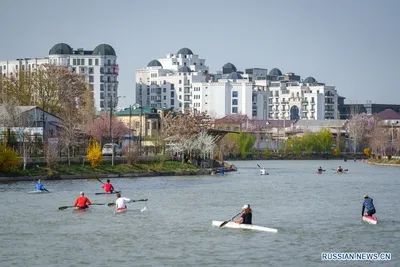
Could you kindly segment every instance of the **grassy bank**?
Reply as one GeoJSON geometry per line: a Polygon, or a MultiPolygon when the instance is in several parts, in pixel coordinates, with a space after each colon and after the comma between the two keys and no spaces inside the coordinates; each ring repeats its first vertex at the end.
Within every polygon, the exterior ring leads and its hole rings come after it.
{"type": "Polygon", "coordinates": [[[370,158],[372,159],[368,159],[368,163],[370,164],[381,165],[396,166],[400,166],[400,159],[394,159],[390,160],[386,159],[374,159],[370,158]]]}
{"type": "Polygon", "coordinates": [[[162,162],[151,162],[139,163],[134,165],[120,164],[112,166],[111,164],[102,164],[95,168],[91,168],[89,164],[84,165],[80,164],[76,164],[68,165],[62,164],[58,165],[53,169],[49,169],[44,167],[27,169],[26,171],[21,170],[16,172],[3,174],[0,176],[39,176],[62,175],[91,174],[117,174],[122,173],[153,172],[175,172],[192,171],[199,170],[199,168],[189,163],[183,163],[176,161],[166,161],[162,162]]]}

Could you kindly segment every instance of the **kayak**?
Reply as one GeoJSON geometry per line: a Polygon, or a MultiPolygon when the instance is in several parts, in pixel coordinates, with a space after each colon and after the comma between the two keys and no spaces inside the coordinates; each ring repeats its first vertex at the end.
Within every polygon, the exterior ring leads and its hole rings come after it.
{"type": "Polygon", "coordinates": [[[116,214],[125,213],[127,210],[127,208],[123,208],[125,209],[119,209],[114,212],[114,214],[116,214]]]}
{"type": "Polygon", "coordinates": [[[368,223],[371,224],[377,224],[378,222],[377,217],[373,216],[363,215],[362,219],[363,221],[368,223]]]}
{"type": "Polygon", "coordinates": [[[76,207],[72,210],[75,212],[85,212],[89,210],[89,208],[85,208],[83,209],[76,207]]]}
{"type": "Polygon", "coordinates": [[[103,192],[95,193],[95,195],[107,195],[119,193],[122,191],[112,191],[114,192],[106,193],[108,192],[103,192]]]}
{"type": "Polygon", "coordinates": [[[29,191],[28,194],[37,194],[50,193],[50,192],[42,190],[35,190],[33,191],[29,191]]]}
{"type": "Polygon", "coordinates": [[[322,171],[316,171],[317,174],[322,174],[324,172],[322,171]]]}
{"type": "MultiPolygon", "coordinates": [[[[244,224],[240,224],[233,222],[229,222],[222,227],[220,228],[229,228],[242,229],[251,230],[268,232],[277,233],[278,231],[277,229],[264,227],[255,225],[244,224]]],[[[212,221],[212,225],[218,227],[224,222],[222,221],[212,221]]]]}
{"type": "Polygon", "coordinates": [[[260,175],[268,175],[268,174],[265,169],[261,169],[260,171],[260,175]]]}

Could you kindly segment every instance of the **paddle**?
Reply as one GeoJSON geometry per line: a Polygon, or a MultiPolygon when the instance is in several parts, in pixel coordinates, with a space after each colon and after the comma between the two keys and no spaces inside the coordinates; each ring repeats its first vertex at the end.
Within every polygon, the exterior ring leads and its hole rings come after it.
{"type": "Polygon", "coordinates": [[[47,192],[49,193],[51,192],[46,189],[44,187],[42,190],[47,192]]]}
{"type": "MultiPolygon", "coordinates": [[[[348,171],[348,169],[344,169],[343,171],[348,171]]],[[[333,169],[331,170],[337,171],[337,169],[333,169]]]]}
{"type": "MultiPolygon", "coordinates": [[[[57,209],[61,210],[64,210],[68,208],[73,208],[76,206],[62,206],[57,209]]],[[[105,203],[93,203],[90,205],[105,205],[105,203]]]]}
{"type": "Polygon", "coordinates": [[[236,217],[242,213],[242,211],[240,212],[229,220],[230,221],[225,221],[218,227],[223,227],[225,225],[229,222],[231,221],[236,217]]]}
{"type": "MultiPolygon", "coordinates": [[[[149,200],[147,199],[141,199],[137,200],[132,200],[129,202],[144,202],[149,200]]],[[[109,203],[106,205],[110,206],[108,207],[115,206],[115,203],[109,203]]]]}

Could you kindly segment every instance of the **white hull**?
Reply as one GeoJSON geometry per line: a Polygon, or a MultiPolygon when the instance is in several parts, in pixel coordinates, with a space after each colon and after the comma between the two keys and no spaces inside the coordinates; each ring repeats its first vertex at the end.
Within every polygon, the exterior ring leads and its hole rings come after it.
{"type": "Polygon", "coordinates": [[[44,194],[49,193],[49,192],[42,190],[44,191],[40,191],[36,190],[34,191],[29,191],[28,194],[44,194]]]}
{"type": "Polygon", "coordinates": [[[261,169],[260,171],[260,175],[268,175],[268,174],[265,169],[261,169]]]}
{"type": "Polygon", "coordinates": [[[368,223],[371,224],[377,224],[378,222],[376,217],[375,217],[364,215],[362,218],[363,221],[368,223]]]}
{"type": "MultiPolygon", "coordinates": [[[[229,222],[222,227],[223,228],[229,228],[244,229],[251,230],[268,232],[277,233],[278,231],[277,229],[264,227],[255,225],[241,224],[236,223],[232,222],[229,222]]],[[[212,225],[218,227],[224,222],[222,221],[212,221],[212,225]]]]}

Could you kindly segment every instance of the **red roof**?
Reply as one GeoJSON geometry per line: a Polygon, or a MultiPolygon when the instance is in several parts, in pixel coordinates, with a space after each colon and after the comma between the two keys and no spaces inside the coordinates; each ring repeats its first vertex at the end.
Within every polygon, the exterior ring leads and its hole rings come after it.
{"type": "Polygon", "coordinates": [[[375,115],[381,120],[400,120],[400,114],[399,114],[391,109],[387,109],[375,115]]]}

